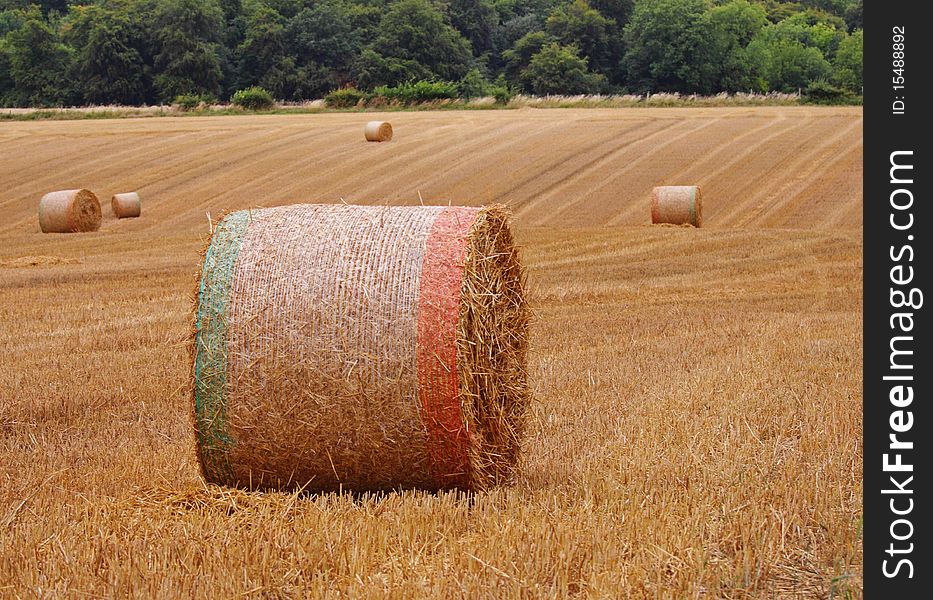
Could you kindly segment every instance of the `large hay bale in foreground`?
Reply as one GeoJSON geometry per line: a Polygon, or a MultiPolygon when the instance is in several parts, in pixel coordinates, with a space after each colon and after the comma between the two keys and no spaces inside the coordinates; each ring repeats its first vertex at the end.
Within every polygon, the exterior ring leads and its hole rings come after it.
{"type": "Polygon", "coordinates": [[[121,193],[113,195],[111,201],[111,206],[113,213],[118,219],[127,218],[135,218],[140,216],[141,212],[141,201],[137,192],[129,192],[127,193],[121,193]]]}
{"type": "Polygon", "coordinates": [[[98,198],[91,191],[84,189],[51,192],[44,195],[40,200],[38,212],[39,223],[41,231],[45,233],[63,233],[96,231],[100,228],[102,217],[101,207],[98,198]]]}
{"type": "Polygon", "coordinates": [[[387,122],[377,121],[371,121],[366,124],[364,131],[365,137],[367,141],[384,142],[391,141],[393,134],[393,130],[391,124],[387,122]]]}
{"type": "Polygon", "coordinates": [[[205,480],[220,484],[261,489],[382,490],[405,488],[479,490],[510,481],[516,469],[529,394],[526,378],[526,340],[528,316],[523,289],[523,276],[504,208],[296,205],[231,213],[216,226],[200,274],[192,351],[193,397],[199,459],[205,480]]]}
{"type": "Polygon", "coordinates": [[[680,225],[689,224],[699,228],[702,224],[702,209],[701,190],[699,186],[659,186],[652,189],[651,215],[653,224],[662,223],[680,225]]]}

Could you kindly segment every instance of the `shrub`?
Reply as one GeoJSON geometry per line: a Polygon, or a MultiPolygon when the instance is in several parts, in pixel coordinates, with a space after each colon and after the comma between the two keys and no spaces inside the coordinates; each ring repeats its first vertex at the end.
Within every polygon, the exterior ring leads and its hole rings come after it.
{"type": "Polygon", "coordinates": [[[458,84],[460,97],[467,99],[482,97],[489,95],[491,86],[478,69],[475,68],[470,70],[467,74],[458,84]]]}
{"type": "Polygon", "coordinates": [[[394,101],[404,104],[412,104],[444,99],[453,99],[458,97],[458,84],[451,82],[422,80],[415,82],[406,82],[394,87],[382,86],[376,87],[373,94],[377,97],[382,97],[389,101],[394,101]]]}
{"type": "Polygon", "coordinates": [[[177,107],[180,111],[186,112],[197,109],[203,105],[211,104],[215,99],[209,95],[189,94],[181,94],[176,96],[173,105],[177,107]]]}
{"type": "Polygon", "coordinates": [[[505,105],[509,103],[515,95],[514,91],[507,86],[494,85],[489,91],[495,99],[496,104],[505,105]]]}
{"type": "Polygon", "coordinates": [[[557,94],[561,95],[576,94],[588,94],[598,92],[605,82],[604,75],[588,71],[586,59],[579,56],[579,52],[575,46],[562,46],[555,42],[546,45],[532,57],[528,67],[522,71],[521,78],[525,88],[538,95],[557,94]]]}
{"type": "Polygon", "coordinates": [[[245,89],[236,91],[231,98],[232,103],[247,110],[266,110],[274,107],[274,100],[271,94],[262,87],[254,86],[245,89]]]}
{"type": "Polygon", "coordinates": [[[337,108],[349,108],[357,105],[367,96],[362,92],[355,88],[349,87],[335,90],[327,94],[325,98],[325,102],[328,107],[337,108]]]}
{"type": "Polygon", "coordinates": [[[804,89],[803,94],[806,102],[816,104],[851,104],[857,101],[857,98],[845,90],[832,84],[825,80],[821,79],[812,82],[804,89]]]}

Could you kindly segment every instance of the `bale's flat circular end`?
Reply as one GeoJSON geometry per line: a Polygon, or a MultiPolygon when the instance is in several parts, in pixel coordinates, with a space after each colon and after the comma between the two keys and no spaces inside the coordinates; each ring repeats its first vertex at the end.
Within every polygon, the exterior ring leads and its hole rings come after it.
{"type": "Polygon", "coordinates": [[[391,141],[393,134],[393,130],[391,125],[389,122],[377,121],[371,121],[366,124],[364,131],[365,137],[367,141],[378,142],[384,142],[391,141]]]}
{"type": "Polygon", "coordinates": [[[41,198],[39,206],[39,222],[41,231],[45,233],[57,233],[90,232],[98,230],[101,224],[102,212],[98,198],[91,191],[84,189],[66,190],[47,193],[41,198]]]}
{"type": "Polygon", "coordinates": [[[471,227],[467,242],[458,315],[456,342],[461,410],[470,436],[471,489],[480,490],[510,482],[515,476],[530,397],[527,375],[528,324],[530,316],[524,294],[524,274],[509,224],[510,212],[504,206],[492,206],[479,211],[471,227]]]}
{"type": "Polygon", "coordinates": [[[701,186],[695,186],[695,227],[702,227],[702,223],[703,219],[702,214],[702,201],[701,186]]]}
{"type": "Polygon", "coordinates": [[[691,225],[695,227],[702,227],[702,207],[701,190],[699,186],[659,186],[652,189],[651,210],[652,224],[691,225]]]}
{"type": "Polygon", "coordinates": [[[141,201],[137,192],[130,192],[112,195],[111,206],[114,216],[119,219],[126,218],[135,218],[140,216],[141,212],[141,201]]]}

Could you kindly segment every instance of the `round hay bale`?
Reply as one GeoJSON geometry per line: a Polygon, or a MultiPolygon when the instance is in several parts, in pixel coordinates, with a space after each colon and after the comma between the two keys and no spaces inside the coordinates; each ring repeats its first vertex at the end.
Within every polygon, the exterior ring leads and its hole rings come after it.
{"type": "Polygon", "coordinates": [[[377,121],[371,121],[366,124],[364,131],[366,140],[373,142],[386,142],[391,140],[393,136],[393,130],[391,125],[389,122],[377,121]]]}
{"type": "Polygon", "coordinates": [[[653,224],[665,223],[679,225],[688,224],[700,228],[702,224],[702,209],[701,190],[699,186],[659,186],[652,189],[651,215],[653,224]]]}
{"type": "Polygon", "coordinates": [[[522,270],[504,207],[379,207],[336,205],[297,205],[231,213],[216,226],[201,267],[194,318],[192,353],[193,403],[199,462],[206,481],[251,489],[384,490],[410,488],[478,490],[509,482],[515,474],[529,398],[526,371],[528,309],[524,298],[522,270]]]}
{"type": "Polygon", "coordinates": [[[44,195],[40,200],[38,212],[40,228],[43,233],[63,233],[96,231],[100,228],[102,217],[101,207],[98,198],[90,191],[85,189],[50,192],[44,195]]]}
{"type": "Polygon", "coordinates": [[[141,213],[141,201],[137,192],[130,192],[112,195],[111,206],[113,213],[118,219],[139,217],[141,213]]]}

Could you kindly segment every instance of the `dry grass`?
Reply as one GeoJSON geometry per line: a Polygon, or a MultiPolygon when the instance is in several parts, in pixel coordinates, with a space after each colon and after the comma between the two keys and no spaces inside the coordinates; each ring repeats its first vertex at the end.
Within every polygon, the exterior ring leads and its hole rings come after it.
{"type": "MultiPolygon", "coordinates": [[[[671,93],[608,95],[599,94],[531,96],[518,94],[505,104],[500,104],[491,96],[468,99],[445,99],[425,102],[413,105],[393,103],[389,108],[384,105],[355,110],[370,111],[388,108],[392,110],[485,109],[512,109],[528,107],[543,108],[624,108],[695,107],[798,106],[803,98],[799,94],[771,93],[741,93],[730,94],[723,92],[712,96],[686,95],[671,93]]],[[[56,120],[130,118],[176,116],[186,114],[219,116],[249,112],[236,105],[219,103],[200,106],[193,110],[186,110],[176,105],[134,106],[113,105],[51,108],[0,108],[0,120],[56,120]]],[[[271,111],[277,114],[300,113],[318,113],[348,110],[329,108],[323,98],[296,102],[276,102],[271,111]]]]}
{"type": "Polygon", "coordinates": [[[8,124],[0,134],[1,205],[8,218],[0,227],[0,569],[0,596],[313,597],[813,597],[861,595],[861,220],[860,110],[792,108],[718,111],[592,111],[399,114],[407,136],[393,145],[365,144],[353,115],[247,118],[8,124]],[[199,479],[188,407],[186,347],[191,281],[208,226],[205,212],[299,199],[416,201],[419,188],[427,199],[462,201],[471,186],[476,203],[511,199],[535,314],[530,330],[529,379],[533,396],[521,468],[515,487],[473,497],[411,493],[356,497],[247,493],[204,486],[199,479]],[[120,222],[107,217],[100,231],[79,236],[41,236],[34,220],[39,191],[77,177],[105,196],[121,189],[144,190],[148,209],[142,218],[120,222]],[[696,180],[704,172],[704,229],[648,226],[647,195],[656,180],[696,180]],[[7,269],[9,261],[42,256],[66,257],[80,262],[7,269]],[[374,163],[400,167],[386,181],[360,178],[374,163]],[[453,144],[436,129],[463,125],[473,123],[453,144]],[[93,147],[134,147],[134,151],[99,158],[93,147]],[[659,133],[686,141],[659,147],[659,133]],[[504,177],[498,166],[507,158],[512,175],[504,177]]]}

